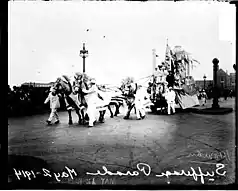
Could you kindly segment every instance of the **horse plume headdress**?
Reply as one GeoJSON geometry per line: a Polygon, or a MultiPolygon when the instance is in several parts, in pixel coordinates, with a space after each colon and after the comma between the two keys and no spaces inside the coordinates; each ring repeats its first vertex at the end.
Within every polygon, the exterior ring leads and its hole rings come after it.
{"type": "Polygon", "coordinates": [[[74,76],[75,80],[78,80],[82,78],[82,73],[78,72],[76,72],[74,76]]]}
{"type": "Polygon", "coordinates": [[[131,85],[129,84],[134,83],[134,78],[132,77],[128,77],[122,80],[122,85],[131,85]]]}
{"type": "Polygon", "coordinates": [[[59,76],[56,80],[55,84],[59,83],[62,79],[61,79],[59,76]]]}
{"type": "Polygon", "coordinates": [[[86,82],[90,80],[90,78],[87,74],[78,72],[76,72],[74,76],[75,80],[81,80],[79,81],[83,80],[81,81],[86,82]]]}
{"type": "Polygon", "coordinates": [[[68,82],[70,82],[70,80],[68,76],[66,75],[62,75],[63,78],[68,82]]]}

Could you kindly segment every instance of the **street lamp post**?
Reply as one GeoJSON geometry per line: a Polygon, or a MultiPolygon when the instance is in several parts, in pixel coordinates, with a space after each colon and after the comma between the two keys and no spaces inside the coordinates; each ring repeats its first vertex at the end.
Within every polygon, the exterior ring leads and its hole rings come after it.
{"type": "Polygon", "coordinates": [[[80,55],[83,59],[83,73],[85,73],[85,58],[88,57],[88,50],[85,49],[85,43],[83,43],[83,48],[84,49],[80,50],[80,55]]]}
{"type": "Polygon", "coordinates": [[[213,62],[213,101],[212,108],[215,109],[216,109],[220,107],[218,103],[218,95],[217,80],[217,73],[219,60],[216,58],[214,58],[212,62],[213,62]]]}
{"type": "Polygon", "coordinates": [[[204,81],[204,89],[205,91],[206,83],[206,76],[205,73],[203,77],[204,81]]]}

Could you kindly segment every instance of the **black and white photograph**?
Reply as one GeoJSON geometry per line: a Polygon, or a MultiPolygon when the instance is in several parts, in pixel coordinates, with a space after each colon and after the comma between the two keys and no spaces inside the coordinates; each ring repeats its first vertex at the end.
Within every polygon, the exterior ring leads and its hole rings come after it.
{"type": "Polygon", "coordinates": [[[91,185],[107,186],[128,185],[184,186],[229,185],[234,184],[236,175],[236,94],[236,6],[232,3],[212,1],[181,1],[177,2],[155,1],[140,2],[122,1],[19,1],[8,1],[8,88],[7,105],[8,127],[8,182],[9,188],[19,189],[23,188],[42,189],[69,186],[75,186],[79,189],[91,185]]]}

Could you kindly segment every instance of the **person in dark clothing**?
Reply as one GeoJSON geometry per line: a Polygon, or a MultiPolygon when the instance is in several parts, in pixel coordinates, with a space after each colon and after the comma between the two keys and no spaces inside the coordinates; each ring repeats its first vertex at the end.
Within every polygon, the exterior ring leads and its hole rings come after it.
{"type": "Polygon", "coordinates": [[[169,71],[169,73],[166,78],[166,80],[168,83],[168,87],[173,87],[175,81],[174,74],[173,76],[172,71],[169,71]]]}
{"type": "Polygon", "coordinates": [[[228,100],[227,99],[229,95],[229,91],[230,90],[226,89],[224,91],[224,100],[228,100]]]}
{"type": "Polygon", "coordinates": [[[12,91],[10,86],[8,84],[8,93],[12,93],[10,92],[12,91]]]}
{"type": "Polygon", "coordinates": [[[137,84],[135,83],[131,83],[133,84],[129,84],[127,87],[128,92],[127,95],[127,103],[128,107],[127,112],[124,118],[125,119],[129,119],[130,113],[133,108],[135,108],[135,95],[137,91],[137,84]]]}
{"type": "Polygon", "coordinates": [[[233,94],[233,91],[231,89],[229,93],[230,98],[232,98],[233,94]]]}

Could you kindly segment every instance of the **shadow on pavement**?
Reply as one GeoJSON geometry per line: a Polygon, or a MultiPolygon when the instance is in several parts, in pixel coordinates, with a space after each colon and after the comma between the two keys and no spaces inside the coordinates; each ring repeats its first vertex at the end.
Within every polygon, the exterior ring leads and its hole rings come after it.
{"type": "MultiPolygon", "coordinates": [[[[180,113],[188,113],[198,110],[198,108],[194,107],[192,108],[183,109],[181,108],[175,108],[175,114],[180,113]]],[[[149,115],[168,115],[167,112],[167,108],[165,111],[161,112],[160,110],[155,112],[148,112],[149,115]]],[[[172,115],[172,110],[171,113],[172,115]]]]}

